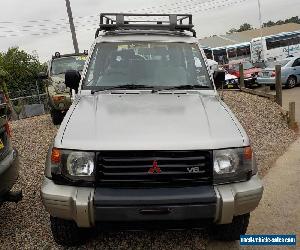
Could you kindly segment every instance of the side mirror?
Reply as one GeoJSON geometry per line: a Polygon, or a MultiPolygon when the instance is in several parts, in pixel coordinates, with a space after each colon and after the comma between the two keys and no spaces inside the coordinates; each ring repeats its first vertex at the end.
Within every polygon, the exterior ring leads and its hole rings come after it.
{"type": "Polygon", "coordinates": [[[76,70],[67,70],[65,74],[65,83],[66,87],[69,87],[70,89],[74,89],[76,94],[78,93],[79,84],[81,79],[81,77],[80,73],[76,70]]]}
{"type": "Polygon", "coordinates": [[[217,89],[223,88],[222,87],[222,86],[225,82],[225,71],[223,70],[218,70],[214,72],[213,76],[215,85],[217,89]]]}
{"type": "Polygon", "coordinates": [[[37,76],[38,79],[41,80],[47,79],[48,77],[47,73],[43,72],[39,72],[37,76]]]}

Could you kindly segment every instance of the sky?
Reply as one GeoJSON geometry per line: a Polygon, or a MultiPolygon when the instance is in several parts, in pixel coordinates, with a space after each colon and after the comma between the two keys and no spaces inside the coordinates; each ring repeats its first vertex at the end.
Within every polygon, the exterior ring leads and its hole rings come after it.
{"type": "MultiPolygon", "coordinates": [[[[153,13],[189,13],[193,14],[193,21],[199,38],[216,34],[219,35],[225,34],[230,28],[238,28],[241,24],[246,22],[252,24],[255,28],[259,27],[258,0],[150,0],[112,0],[108,1],[100,0],[70,0],[74,19],[76,27],[76,31],[80,52],[91,47],[99,21],[99,13],[104,12],[128,12],[153,13]]],[[[9,47],[18,46],[30,53],[37,53],[41,61],[47,61],[56,50],[62,53],[72,53],[74,50],[68,23],[65,0],[0,0],[1,7],[0,22],[0,51],[6,51],[9,47]]],[[[281,19],[285,19],[293,16],[300,15],[300,0],[260,0],[261,4],[262,21],[265,22],[271,20],[275,21],[281,19]]]]}

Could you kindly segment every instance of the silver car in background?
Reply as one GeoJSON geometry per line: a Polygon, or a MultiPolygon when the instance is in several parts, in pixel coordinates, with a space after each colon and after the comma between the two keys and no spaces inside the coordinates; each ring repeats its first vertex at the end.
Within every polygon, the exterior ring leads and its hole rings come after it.
{"type": "Polygon", "coordinates": [[[263,85],[269,85],[274,88],[275,86],[275,65],[281,65],[281,76],[282,86],[284,86],[288,88],[293,88],[298,84],[300,83],[300,57],[295,57],[297,58],[287,58],[283,60],[279,61],[268,62],[267,67],[263,70],[262,71],[257,79],[258,84],[263,85]]]}

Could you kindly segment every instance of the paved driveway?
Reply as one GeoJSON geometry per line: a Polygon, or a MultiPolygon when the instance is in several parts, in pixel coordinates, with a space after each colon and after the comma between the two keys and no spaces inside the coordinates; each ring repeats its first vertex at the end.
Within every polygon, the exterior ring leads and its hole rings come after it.
{"type": "MultiPolygon", "coordinates": [[[[252,214],[251,212],[250,223],[247,232],[249,234],[297,234],[297,238],[299,238],[300,228],[300,180],[300,157],[299,153],[300,149],[300,138],[295,143],[291,145],[284,155],[278,158],[274,165],[269,172],[263,179],[264,185],[264,192],[262,200],[256,210],[252,214]]],[[[206,249],[214,250],[262,249],[262,247],[240,247],[239,241],[231,242],[227,242],[211,241],[206,249]]],[[[283,249],[283,247],[273,248],[271,249],[283,249]]],[[[298,240],[298,248],[300,246],[298,240]]]]}

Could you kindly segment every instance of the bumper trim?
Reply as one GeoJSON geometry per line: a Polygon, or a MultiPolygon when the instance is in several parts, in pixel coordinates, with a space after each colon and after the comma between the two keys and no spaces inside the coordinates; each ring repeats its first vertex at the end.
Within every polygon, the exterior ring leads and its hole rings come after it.
{"type": "Polygon", "coordinates": [[[60,185],[56,185],[53,181],[45,177],[42,185],[41,192],[42,201],[46,209],[52,216],[64,219],[71,220],[75,221],[79,227],[90,227],[94,225],[93,206],[93,202],[94,188],[89,188],[69,186],[60,185]]]}
{"type": "Polygon", "coordinates": [[[219,224],[226,224],[231,223],[234,216],[245,214],[250,212],[254,210],[258,205],[262,197],[263,191],[263,185],[257,174],[248,181],[237,183],[230,184],[220,185],[215,186],[215,190],[217,194],[217,207],[220,207],[217,211],[216,218],[215,222],[219,224]]]}

